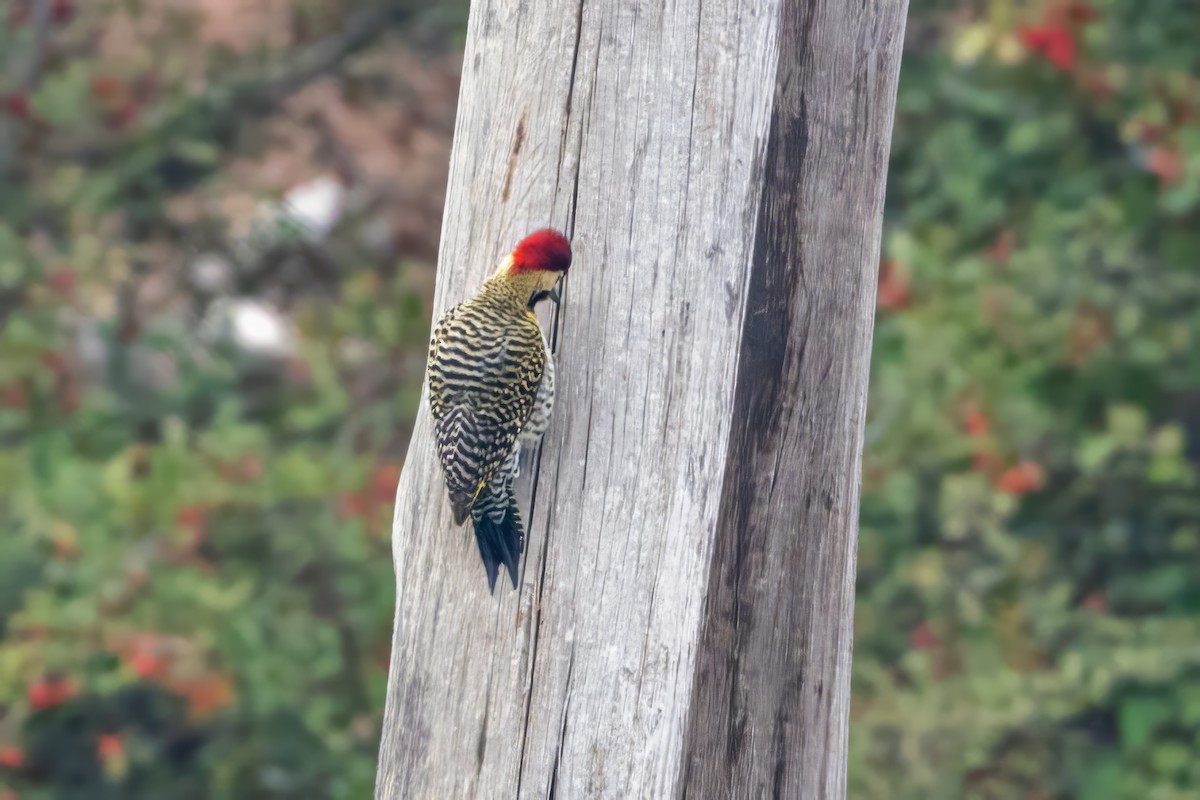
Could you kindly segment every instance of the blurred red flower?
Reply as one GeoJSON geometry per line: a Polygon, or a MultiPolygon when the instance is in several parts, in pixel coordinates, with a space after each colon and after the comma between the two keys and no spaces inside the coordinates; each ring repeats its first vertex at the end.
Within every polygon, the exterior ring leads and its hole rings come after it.
{"type": "Polygon", "coordinates": [[[219,673],[211,674],[188,679],[174,679],[163,682],[167,688],[187,701],[189,713],[192,717],[199,718],[207,717],[214,712],[230,705],[234,700],[234,688],[230,679],[219,673]]]}
{"type": "Polygon", "coordinates": [[[909,281],[906,270],[900,269],[892,259],[886,259],[881,262],[878,281],[877,304],[878,308],[897,310],[906,308],[910,305],[911,299],[909,281]]]}
{"type": "Polygon", "coordinates": [[[362,518],[366,513],[367,504],[363,493],[357,492],[347,492],[341,494],[338,499],[338,515],[340,519],[345,520],[362,518]]]}
{"type": "Polygon", "coordinates": [[[381,503],[391,503],[395,497],[401,469],[399,465],[392,463],[384,463],[375,468],[371,476],[371,489],[374,499],[381,503]]]}
{"type": "Polygon", "coordinates": [[[997,237],[989,247],[986,252],[987,257],[997,262],[1002,265],[1007,263],[1013,251],[1016,241],[1015,233],[1011,229],[1005,228],[999,233],[997,237]]]}
{"type": "Polygon", "coordinates": [[[918,627],[913,630],[910,636],[910,644],[913,649],[918,650],[928,649],[938,645],[939,639],[927,623],[921,623],[918,627]]]}
{"type": "Polygon", "coordinates": [[[31,107],[27,94],[20,92],[14,92],[7,95],[4,99],[4,109],[12,116],[22,119],[28,119],[31,112],[31,107]]]}
{"type": "Polygon", "coordinates": [[[976,407],[972,406],[968,410],[966,415],[965,424],[966,431],[970,436],[975,437],[985,435],[990,430],[990,421],[985,413],[976,407]]]}
{"type": "Polygon", "coordinates": [[[74,3],[70,0],[53,0],[51,15],[53,21],[60,24],[68,22],[74,17],[75,11],[74,3]]]}
{"type": "Polygon", "coordinates": [[[207,516],[207,508],[200,505],[186,505],[178,510],[176,517],[176,524],[180,527],[186,529],[195,537],[199,537],[203,532],[207,516]]]}
{"type": "Polygon", "coordinates": [[[1044,473],[1042,467],[1035,462],[1027,460],[1011,467],[1004,471],[996,480],[995,486],[1000,491],[1016,495],[1026,494],[1041,489],[1044,484],[1044,473]]]}
{"type": "Polygon", "coordinates": [[[13,409],[22,409],[28,406],[28,399],[24,389],[20,384],[12,383],[0,387],[0,406],[13,409]]]}
{"type": "Polygon", "coordinates": [[[1184,157],[1178,150],[1168,146],[1155,146],[1146,154],[1146,165],[1149,171],[1159,178],[1161,184],[1165,186],[1177,183],[1183,178],[1186,168],[1186,163],[1184,157]]]}
{"type": "Polygon", "coordinates": [[[1017,29],[1018,38],[1027,49],[1041,55],[1062,71],[1070,71],[1076,63],[1076,44],[1071,32],[1060,23],[1047,22],[1037,26],[1022,26],[1017,29]]]}
{"type": "Polygon", "coordinates": [[[94,77],[90,84],[90,91],[92,95],[98,98],[111,98],[121,89],[120,85],[116,79],[109,75],[103,74],[94,77]]]}
{"type": "Polygon", "coordinates": [[[77,694],[78,690],[74,682],[68,679],[52,677],[40,677],[28,686],[28,699],[32,707],[36,710],[43,710],[55,707],[69,700],[77,694]]]}
{"type": "Polygon", "coordinates": [[[123,742],[120,736],[116,734],[103,734],[99,736],[97,746],[97,753],[103,759],[108,759],[118,757],[124,754],[124,747],[123,742]]]}
{"type": "Polygon", "coordinates": [[[24,753],[20,748],[13,746],[0,747],[0,767],[11,769],[20,769],[24,764],[24,753]]]}
{"type": "Polygon", "coordinates": [[[63,297],[68,297],[73,293],[75,285],[75,274],[68,266],[61,266],[49,272],[48,283],[50,287],[54,292],[63,297]]]}
{"type": "Polygon", "coordinates": [[[156,654],[143,650],[139,650],[132,655],[128,662],[129,666],[139,678],[146,679],[160,677],[165,673],[167,666],[166,660],[156,654]]]}

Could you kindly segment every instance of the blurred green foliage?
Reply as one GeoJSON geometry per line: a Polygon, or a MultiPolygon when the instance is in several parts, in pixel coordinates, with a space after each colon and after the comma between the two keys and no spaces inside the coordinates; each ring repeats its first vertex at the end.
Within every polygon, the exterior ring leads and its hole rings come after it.
{"type": "Polygon", "coordinates": [[[1182,800],[1200,795],[1200,380],[1200,17],[1194,3],[1115,0],[1011,3],[1001,0],[977,5],[915,4],[902,74],[889,187],[862,509],[850,768],[851,795],[858,798],[1034,798],[1182,800]]]}
{"type": "MultiPolygon", "coordinates": [[[[244,147],[254,147],[253,118],[238,113],[236,88],[277,73],[288,52],[216,61],[200,90],[171,59],[138,73],[97,56],[92,39],[128,3],[55,4],[45,35],[38,33],[38,2],[0,5],[0,52],[15,66],[0,79],[0,627],[0,800],[211,798],[363,798],[372,793],[393,613],[390,516],[403,448],[417,401],[430,308],[411,275],[432,270],[429,264],[382,263],[349,246],[340,247],[335,286],[291,297],[287,310],[299,345],[285,357],[247,352],[200,335],[207,300],[192,295],[183,269],[215,235],[180,230],[165,208],[171,197],[208,179],[244,147]],[[153,315],[136,297],[155,279],[168,298],[153,315]]],[[[323,17],[289,47],[294,51],[337,31],[338,19],[323,17]]],[[[188,48],[193,32],[178,26],[152,49],[188,48]]],[[[296,19],[304,17],[331,4],[296,2],[296,19]]]]}

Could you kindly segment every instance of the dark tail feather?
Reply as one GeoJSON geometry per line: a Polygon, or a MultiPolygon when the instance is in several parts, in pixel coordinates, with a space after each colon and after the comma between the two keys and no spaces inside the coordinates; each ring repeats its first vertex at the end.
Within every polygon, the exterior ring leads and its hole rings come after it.
{"type": "Polygon", "coordinates": [[[487,575],[490,591],[494,593],[494,588],[500,565],[506,567],[514,589],[517,589],[519,561],[523,546],[523,528],[515,500],[510,498],[504,518],[500,522],[496,522],[484,512],[473,520],[477,542],[487,575]]]}

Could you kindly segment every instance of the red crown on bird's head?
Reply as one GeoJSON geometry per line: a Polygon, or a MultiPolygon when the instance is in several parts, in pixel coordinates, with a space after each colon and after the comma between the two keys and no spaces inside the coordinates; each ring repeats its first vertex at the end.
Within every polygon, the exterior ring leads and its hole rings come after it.
{"type": "Polygon", "coordinates": [[[512,251],[512,272],[541,271],[566,272],[571,265],[572,253],[570,242],[564,235],[555,230],[547,228],[533,232],[522,239],[512,251]]]}

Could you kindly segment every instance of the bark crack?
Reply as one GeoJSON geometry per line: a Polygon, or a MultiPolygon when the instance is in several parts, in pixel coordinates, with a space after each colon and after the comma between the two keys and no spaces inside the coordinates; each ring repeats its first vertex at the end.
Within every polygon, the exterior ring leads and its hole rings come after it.
{"type": "Polygon", "coordinates": [[[570,685],[573,672],[574,656],[574,647],[572,650],[569,659],[565,685],[563,713],[558,742],[551,770],[551,779],[547,799],[552,800],[556,797],[557,787],[561,763],[561,758],[565,745],[565,740],[569,717],[570,693],[570,685]]]}
{"type": "MultiPolygon", "coordinates": [[[[521,796],[526,764],[534,685],[542,623],[542,601],[546,585],[548,560],[552,525],[548,509],[547,513],[542,556],[536,589],[536,595],[532,602],[532,636],[524,713],[520,736],[517,782],[517,797],[521,796]]],[[[574,47],[566,101],[553,206],[556,207],[560,182],[566,157],[566,142],[573,111],[576,77],[582,41],[582,25],[585,0],[580,0],[577,8],[574,47]]],[[[581,120],[577,140],[571,202],[565,227],[567,236],[573,239],[582,159],[583,125],[581,120]]],[[[555,304],[548,340],[551,354],[557,356],[560,331],[560,326],[565,326],[565,306],[570,279],[564,275],[561,290],[562,301],[555,304]]],[[[531,492],[528,518],[532,526],[540,490],[545,436],[536,447],[531,474],[531,492]]],[[[522,557],[522,576],[527,568],[529,553],[527,532],[527,545],[522,557]]],[[[559,475],[562,451],[560,446],[554,475],[559,475]]],[[[571,668],[569,665],[567,682],[569,686],[571,668]]]]}
{"type": "MultiPolygon", "coordinates": [[[[573,111],[573,101],[578,62],[581,46],[584,0],[580,0],[576,13],[575,26],[575,38],[570,75],[560,142],[559,161],[552,207],[556,207],[560,181],[562,174],[563,163],[566,153],[566,143],[573,111]]],[[[578,158],[577,158],[576,181],[576,188],[578,183],[578,158]]]]}

